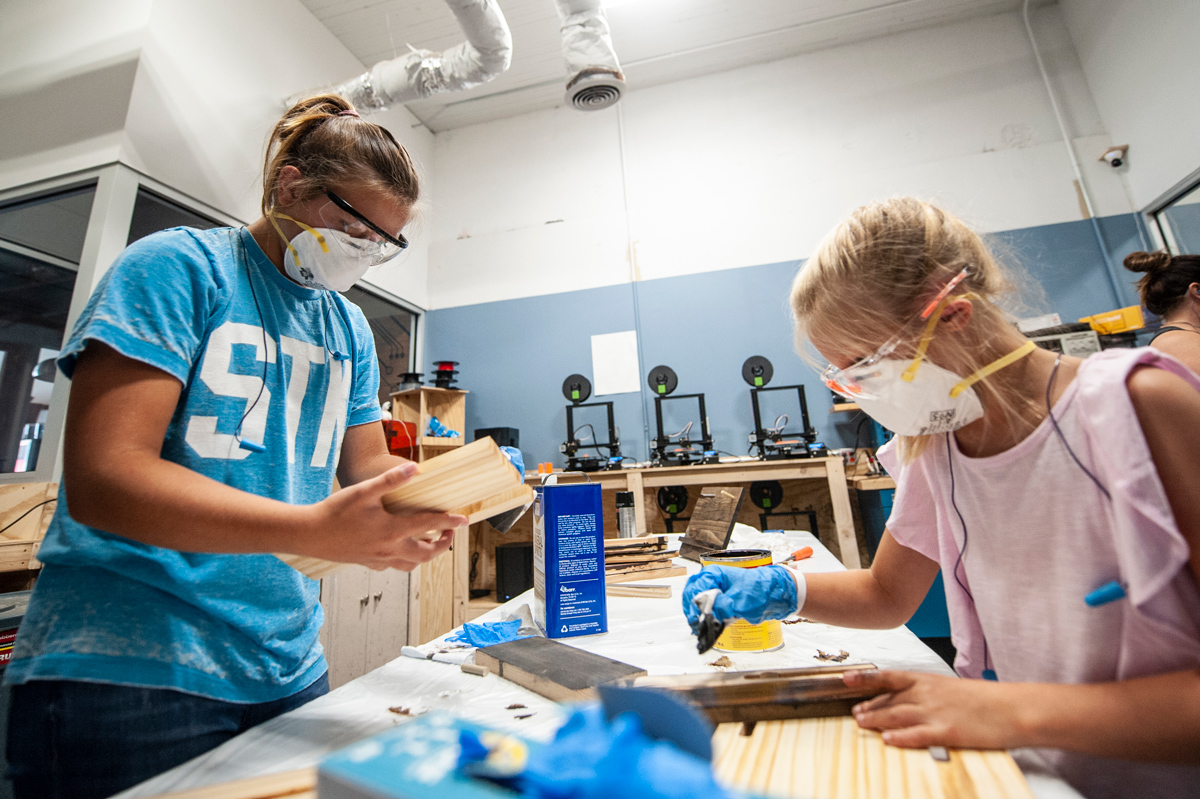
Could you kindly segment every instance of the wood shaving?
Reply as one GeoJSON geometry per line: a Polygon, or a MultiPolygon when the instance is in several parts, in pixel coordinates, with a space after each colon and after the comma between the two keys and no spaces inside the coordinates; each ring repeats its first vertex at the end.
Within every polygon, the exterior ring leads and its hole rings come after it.
{"type": "Polygon", "coordinates": [[[395,706],[387,708],[389,711],[400,716],[412,716],[417,715],[413,713],[411,708],[400,706],[395,706]]]}
{"type": "Polygon", "coordinates": [[[836,662],[840,663],[848,658],[849,654],[846,650],[842,650],[836,655],[822,651],[818,649],[814,658],[821,661],[832,662],[836,662]]]}
{"type": "Polygon", "coordinates": [[[816,623],[811,620],[802,617],[794,619],[790,620],[784,620],[782,624],[791,625],[801,623],[816,623]]]}
{"type": "Polygon", "coordinates": [[[504,709],[509,710],[526,709],[526,705],[514,703],[509,705],[504,709]]]}
{"type": "Polygon", "coordinates": [[[722,656],[707,664],[710,666],[718,668],[728,668],[733,666],[733,662],[726,656],[722,656]]]}
{"type": "Polygon", "coordinates": [[[529,713],[515,716],[514,718],[518,720],[525,719],[532,717],[536,713],[529,713]]]}

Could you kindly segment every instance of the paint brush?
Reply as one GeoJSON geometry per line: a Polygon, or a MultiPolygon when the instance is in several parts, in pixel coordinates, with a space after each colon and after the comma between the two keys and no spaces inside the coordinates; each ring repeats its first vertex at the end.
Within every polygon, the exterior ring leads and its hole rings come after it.
{"type": "Polygon", "coordinates": [[[693,602],[700,611],[700,616],[696,626],[697,648],[699,654],[704,654],[712,648],[725,628],[725,622],[716,619],[713,613],[713,606],[716,598],[720,593],[719,589],[712,589],[699,593],[693,598],[693,602]]]}

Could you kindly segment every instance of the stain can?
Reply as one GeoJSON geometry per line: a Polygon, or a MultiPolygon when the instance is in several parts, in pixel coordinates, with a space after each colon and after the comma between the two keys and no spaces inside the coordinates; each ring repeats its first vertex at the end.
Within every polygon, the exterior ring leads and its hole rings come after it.
{"type": "MultiPolygon", "coordinates": [[[[713,647],[719,651],[735,653],[744,652],[764,652],[776,650],[783,646],[782,626],[780,620],[768,620],[758,624],[752,624],[740,619],[728,623],[713,647]]],[[[769,550],[751,549],[739,549],[708,552],[700,556],[702,565],[717,565],[742,568],[751,568],[773,564],[773,555],[769,550]]]]}

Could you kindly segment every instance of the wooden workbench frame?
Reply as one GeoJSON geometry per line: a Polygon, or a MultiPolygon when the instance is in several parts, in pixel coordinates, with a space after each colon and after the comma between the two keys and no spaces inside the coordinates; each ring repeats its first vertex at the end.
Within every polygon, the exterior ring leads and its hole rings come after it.
{"type": "MultiPolygon", "coordinates": [[[[844,467],[840,457],[821,458],[739,462],[671,467],[652,467],[583,473],[555,472],[560,483],[596,482],[605,490],[629,491],[633,493],[636,528],[640,537],[648,534],[644,490],[675,485],[708,485],[749,483],[762,480],[801,480],[824,479],[828,485],[841,560],[846,567],[852,569],[862,568],[844,467]]],[[[526,481],[538,485],[541,475],[530,474],[526,481]]]]}

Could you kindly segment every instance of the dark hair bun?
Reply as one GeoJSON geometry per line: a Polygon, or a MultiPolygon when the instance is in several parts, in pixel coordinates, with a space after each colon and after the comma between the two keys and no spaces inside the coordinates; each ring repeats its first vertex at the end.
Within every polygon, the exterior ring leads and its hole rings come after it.
{"type": "Polygon", "coordinates": [[[1123,263],[1126,269],[1135,272],[1151,272],[1163,269],[1170,265],[1172,257],[1169,253],[1164,251],[1151,252],[1137,251],[1126,256],[1123,263]]]}

